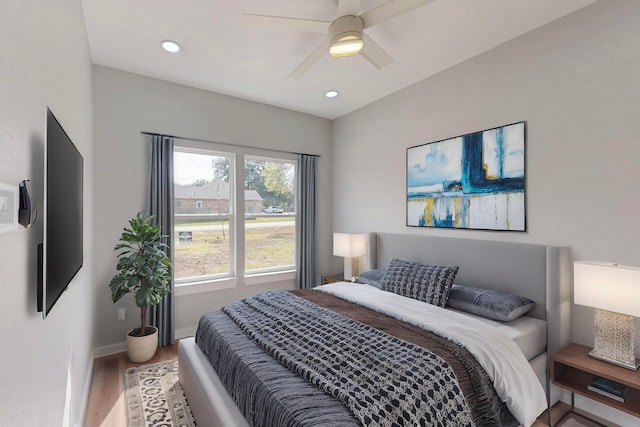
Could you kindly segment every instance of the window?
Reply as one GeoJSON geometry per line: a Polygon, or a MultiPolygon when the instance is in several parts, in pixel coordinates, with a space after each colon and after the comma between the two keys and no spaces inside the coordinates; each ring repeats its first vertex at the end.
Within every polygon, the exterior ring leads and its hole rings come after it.
{"type": "Polygon", "coordinates": [[[227,276],[231,274],[230,238],[228,230],[232,209],[229,176],[227,172],[226,180],[214,179],[214,165],[228,169],[232,163],[232,156],[216,153],[206,153],[174,149],[174,233],[177,239],[174,245],[174,275],[177,283],[227,276]]]}
{"type": "Polygon", "coordinates": [[[245,271],[249,274],[287,269],[293,269],[295,265],[295,166],[294,162],[254,157],[246,157],[244,164],[245,196],[245,271]]]}
{"type": "Polygon", "coordinates": [[[178,285],[207,282],[218,279],[261,275],[269,273],[295,270],[295,158],[276,158],[260,156],[238,150],[217,151],[189,146],[175,146],[174,151],[174,205],[175,227],[174,264],[175,279],[178,285]],[[245,212],[238,216],[233,212],[245,212]]]}

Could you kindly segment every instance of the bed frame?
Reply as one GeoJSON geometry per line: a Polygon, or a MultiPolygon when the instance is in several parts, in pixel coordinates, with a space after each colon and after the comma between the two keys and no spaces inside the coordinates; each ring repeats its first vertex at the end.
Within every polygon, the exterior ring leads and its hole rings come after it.
{"type": "MultiPolygon", "coordinates": [[[[383,269],[393,257],[429,264],[460,266],[455,283],[503,291],[527,297],[536,302],[535,308],[527,315],[547,321],[547,356],[554,353],[570,343],[570,304],[571,262],[569,248],[563,247],[507,242],[436,237],[406,234],[377,233],[375,237],[376,247],[376,265],[383,269]]],[[[216,427],[244,427],[248,424],[220,381],[192,337],[179,341],[179,378],[196,421],[216,427]]],[[[550,406],[559,400],[560,394],[559,390],[549,387],[548,374],[545,368],[544,373],[548,401],[550,406]]],[[[546,354],[541,360],[548,366],[546,354]]]]}

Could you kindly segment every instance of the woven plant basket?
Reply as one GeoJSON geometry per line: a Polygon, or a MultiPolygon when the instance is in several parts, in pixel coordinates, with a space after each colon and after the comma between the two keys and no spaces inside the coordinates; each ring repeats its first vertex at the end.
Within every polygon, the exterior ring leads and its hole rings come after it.
{"type": "Polygon", "coordinates": [[[145,330],[147,332],[152,329],[154,333],[150,333],[141,337],[137,336],[131,336],[131,335],[135,329],[133,329],[126,334],[126,341],[127,353],[130,360],[135,363],[140,363],[145,362],[153,358],[156,352],[158,344],[158,329],[155,327],[146,327],[145,330]]]}

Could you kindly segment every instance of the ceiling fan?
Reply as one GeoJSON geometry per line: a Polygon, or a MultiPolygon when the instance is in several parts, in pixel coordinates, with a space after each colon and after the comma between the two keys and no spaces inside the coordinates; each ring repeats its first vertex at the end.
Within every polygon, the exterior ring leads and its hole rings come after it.
{"type": "Polygon", "coordinates": [[[358,15],[361,0],[337,0],[338,7],[336,19],[332,22],[288,17],[260,15],[256,14],[245,14],[246,21],[255,26],[278,29],[320,33],[327,33],[327,38],[299,64],[297,68],[289,74],[288,78],[299,78],[305,73],[328,52],[334,57],[351,56],[359,53],[377,68],[381,69],[393,62],[392,58],[363,31],[368,28],[429,3],[434,0],[392,0],[375,8],[358,15]]]}

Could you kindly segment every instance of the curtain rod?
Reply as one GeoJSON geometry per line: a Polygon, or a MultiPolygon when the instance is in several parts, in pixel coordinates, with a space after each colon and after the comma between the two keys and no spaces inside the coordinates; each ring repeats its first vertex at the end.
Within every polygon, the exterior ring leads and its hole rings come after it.
{"type": "Polygon", "coordinates": [[[302,153],[296,152],[292,152],[283,150],[271,149],[246,145],[225,143],[214,141],[196,138],[191,138],[176,136],[145,131],[141,131],[141,134],[155,136],[164,136],[176,139],[187,140],[201,142],[217,144],[234,147],[263,150],[268,151],[281,153],[296,154],[296,155],[300,154],[320,158],[321,156],[317,154],[302,153]]]}

